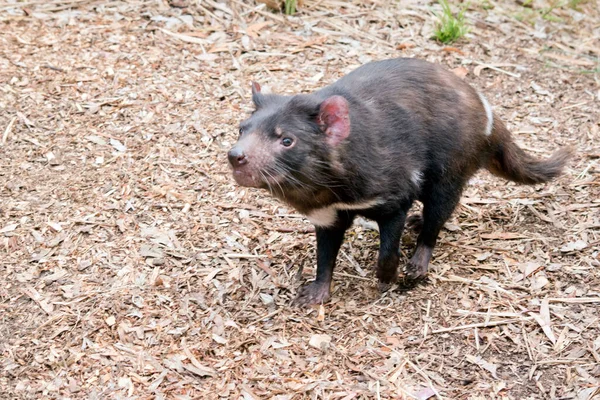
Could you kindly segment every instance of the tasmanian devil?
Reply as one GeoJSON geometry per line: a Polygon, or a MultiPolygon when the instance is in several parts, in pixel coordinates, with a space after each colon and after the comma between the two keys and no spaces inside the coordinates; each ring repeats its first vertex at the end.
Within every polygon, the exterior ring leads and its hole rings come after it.
{"type": "Polygon", "coordinates": [[[227,154],[235,180],[242,186],[264,188],[305,215],[315,225],[317,244],[317,279],[301,288],[295,302],[299,305],[317,304],[328,300],[335,261],[345,233],[357,214],[376,221],[380,232],[380,245],[376,276],[383,291],[397,278],[400,241],[407,213],[415,199],[423,204],[422,225],[415,250],[404,271],[408,280],[425,276],[440,229],[456,207],[466,182],[481,167],[503,178],[523,184],[533,184],[545,182],[559,175],[571,152],[571,148],[562,148],[545,161],[533,158],[516,145],[504,124],[496,117],[485,97],[449,70],[422,60],[401,58],[368,63],[328,86],[313,93],[288,96],[261,93],[260,84],[252,83],[252,99],[256,107],[251,116],[240,124],[239,139],[227,154]]]}

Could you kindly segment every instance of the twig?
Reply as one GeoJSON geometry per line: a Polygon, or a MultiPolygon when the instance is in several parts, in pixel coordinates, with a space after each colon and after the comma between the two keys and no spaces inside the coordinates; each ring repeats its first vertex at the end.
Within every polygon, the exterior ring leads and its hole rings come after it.
{"type": "Polygon", "coordinates": [[[441,399],[442,399],[438,391],[434,388],[433,383],[427,374],[412,362],[411,361],[407,359],[407,364],[413,368],[418,374],[426,380],[429,385],[430,389],[435,393],[436,398],[441,399]]]}
{"type": "Polygon", "coordinates": [[[488,64],[474,60],[474,62],[480,66],[480,69],[488,68],[497,71],[516,78],[520,78],[522,76],[519,74],[510,72],[499,68],[493,65],[489,64],[488,64]]]}
{"type": "Polygon", "coordinates": [[[18,117],[13,117],[6,128],[3,134],[1,143],[0,143],[3,147],[6,142],[8,137],[17,118],[18,117]]]}
{"type": "Polygon", "coordinates": [[[339,252],[348,260],[348,261],[354,268],[362,277],[365,277],[367,274],[354,259],[354,258],[350,256],[343,250],[339,252]]]}
{"type": "Polygon", "coordinates": [[[40,66],[43,68],[45,68],[60,72],[67,72],[63,69],[52,65],[47,64],[40,66]]]}
{"type": "Polygon", "coordinates": [[[575,364],[573,363],[581,364],[585,364],[589,363],[589,361],[584,359],[570,358],[564,358],[562,359],[543,360],[537,361],[538,366],[539,365],[547,365],[568,364],[575,364]]]}
{"type": "Polygon", "coordinates": [[[367,281],[371,281],[372,279],[355,275],[350,274],[342,272],[334,272],[334,276],[342,276],[357,279],[367,281]]]}
{"type": "Polygon", "coordinates": [[[64,5],[68,4],[85,3],[91,0],[61,0],[53,1],[41,0],[36,1],[25,2],[10,4],[6,3],[4,4],[0,4],[0,12],[9,9],[18,8],[22,8],[37,5],[60,5],[60,4],[64,5]]]}
{"type": "Polygon", "coordinates": [[[577,107],[579,107],[588,103],[590,102],[588,101],[584,101],[579,103],[566,106],[560,109],[562,111],[577,107]]]}
{"type": "Polygon", "coordinates": [[[160,32],[161,31],[167,35],[175,38],[187,43],[198,44],[201,46],[208,43],[205,39],[203,39],[187,35],[176,33],[163,28],[160,28],[160,32]]]}
{"type": "Polygon", "coordinates": [[[522,318],[518,318],[502,320],[492,321],[481,323],[477,323],[446,328],[439,329],[431,331],[432,334],[449,332],[458,330],[462,330],[476,328],[481,328],[497,326],[507,324],[523,321],[527,321],[533,319],[530,317],[524,317],[522,318]]]}
{"type": "Polygon", "coordinates": [[[264,255],[242,254],[230,253],[229,253],[228,254],[224,254],[225,257],[232,258],[244,259],[257,258],[265,258],[268,256],[264,255]]]}
{"type": "Polygon", "coordinates": [[[490,246],[469,245],[465,245],[458,243],[450,242],[448,241],[443,243],[454,247],[456,247],[463,248],[476,251],[481,250],[490,250],[498,252],[510,252],[513,250],[509,249],[504,249],[496,247],[490,246]]]}
{"type": "Polygon", "coordinates": [[[251,325],[266,319],[268,319],[278,314],[282,311],[283,311],[283,308],[280,308],[268,314],[257,318],[252,320],[247,324],[250,325],[251,325]]]}
{"type": "MultiPolygon", "coordinates": [[[[499,286],[495,287],[487,285],[477,281],[468,279],[453,275],[448,277],[444,277],[437,275],[431,274],[437,279],[448,282],[456,282],[463,283],[476,286],[481,289],[485,289],[499,292],[508,295],[509,297],[516,298],[517,296],[511,292],[499,286]]],[[[521,289],[521,287],[511,286],[514,288],[521,289]]]]}
{"type": "Polygon", "coordinates": [[[581,297],[579,298],[548,298],[549,303],[550,302],[559,302],[575,304],[594,303],[600,303],[600,297],[581,297]]]}

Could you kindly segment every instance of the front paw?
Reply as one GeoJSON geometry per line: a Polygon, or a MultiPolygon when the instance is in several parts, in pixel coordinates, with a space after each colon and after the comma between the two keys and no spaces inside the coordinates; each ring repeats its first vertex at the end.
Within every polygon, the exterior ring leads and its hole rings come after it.
{"type": "MultiPolygon", "coordinates": [[[[389,268],[387,269],[379,267],[376,274],[378,281],[378,290],[382,293],[388,291],[393,285],[396,282],[398,277],[397,272],[397,268],[389,268]]],[[[396,263],[397,266],[397,260],[396,263]]]]}
{"type": "Polygon", "coordinates": [[[293,303],[294,306],[300,307],[304,307],[308,306],[321,304],[325,302],[329,299],[330,295],[330,285],[326,283],[321,283],[314,281],[310,283],[305,285],[300,288],[297,296],[293,303]]]}
{"type": "Polygon", "coordinates": [[[380,293],[384,293],[390,290],[394,284],[393,282],[385,282],[379,281],[377,287],[380,293]]]}

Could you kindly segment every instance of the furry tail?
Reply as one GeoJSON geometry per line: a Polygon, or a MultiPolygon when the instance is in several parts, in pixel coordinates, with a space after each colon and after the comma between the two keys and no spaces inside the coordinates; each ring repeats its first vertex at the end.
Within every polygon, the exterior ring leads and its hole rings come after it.
{"type": "Polygon", "coordinates": [[[574,152],[573,148],[569,147],[565,147],[560,149],[553,154],[548,159],[542,160],[537,159],[529,155],[514,143],[509,132],[502,122],[498,121],[494,121],[494,128],[490,137],[492,154],[487,169],[493,174],[518,183],[527,184],[534,184],[546,182],[556,177],[561,174],[563,168],[574,152]]]}

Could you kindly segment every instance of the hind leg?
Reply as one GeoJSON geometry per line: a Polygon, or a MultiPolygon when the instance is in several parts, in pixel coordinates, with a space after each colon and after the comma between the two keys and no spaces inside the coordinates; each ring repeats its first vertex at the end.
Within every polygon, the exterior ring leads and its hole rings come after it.
{"type": "Polygon", "coordinates": [[[409,261],[405,269],[406,277],[410,279],[417,279],[426,275],[428,268],[439,233],[444,224],[451,215],[459,201],[462,191],[463,185],[463,181],[432,184],[424,191],[421,200],[423,204],[423,221],[421,231],[417,240],[417,246],[413,255],[409,261]]]}

